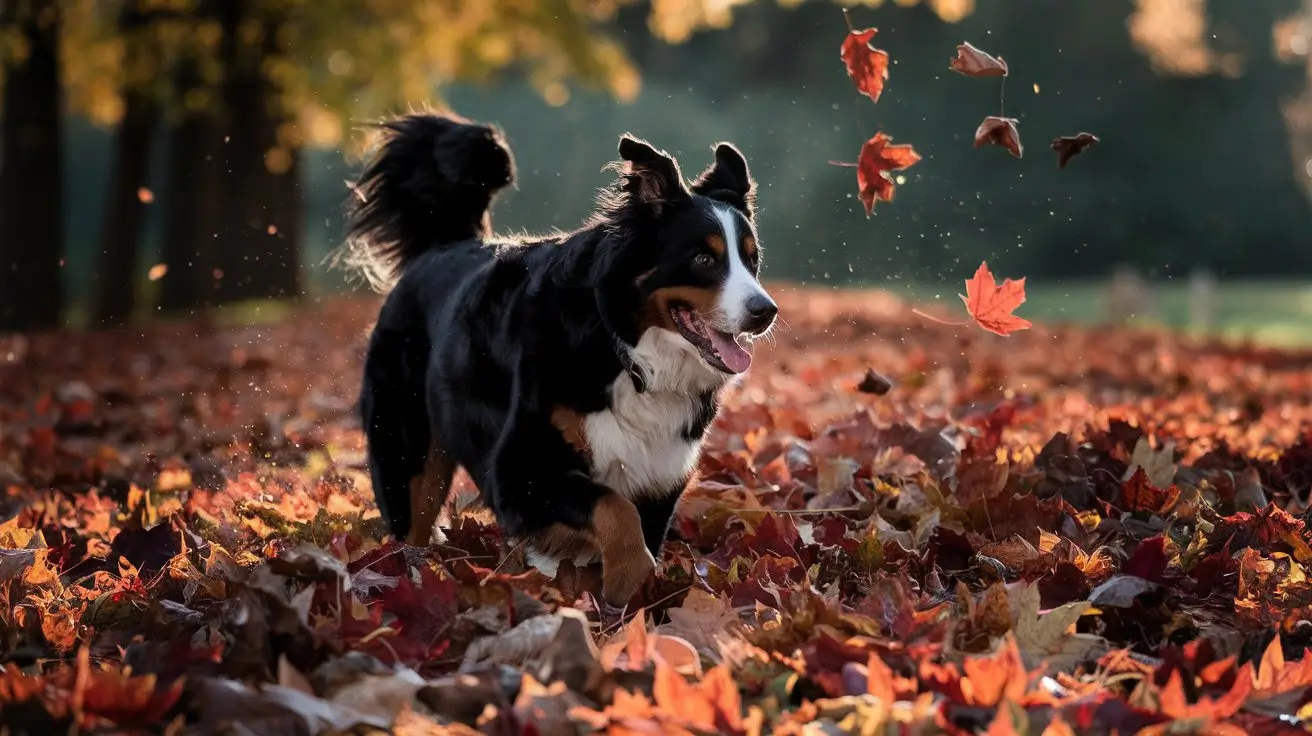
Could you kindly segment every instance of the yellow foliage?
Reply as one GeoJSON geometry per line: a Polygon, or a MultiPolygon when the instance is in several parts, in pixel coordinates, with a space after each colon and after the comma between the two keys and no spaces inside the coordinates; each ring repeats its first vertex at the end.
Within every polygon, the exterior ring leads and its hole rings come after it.
{"type": "MultiPolygon", "coordinates": [[[[641,88],[641,77],[619,42],[605,34],[604,24],[613,21],[621,7],[646,3],[650,31],[668,43],[681,43],[700,31],[729,27],[736,9],[759,0],[448,0],[249,0],[251,11],[235,29],[243,54],[274,43],[260,67],[281,93],[275,102],[300,125],[303,142],[333,146],[361,122],[389,114],[411,101],[430,101],[446,83],[486,80],[513,67],[526,69],[529,81],[549,105],[564,105],[571,97],[570,84],[597,86],[621,101],[634,100],[641,88]]],[[[220,103],[222,28],[214,17],[197,17],[198,0],[60,0],[63,22],[62,62],[71,108],[102,124],[114,124],[122,114],[123,89],[146,90],[166,103],[171,114],[194,112],[220,103]],[[186,60],[203,81],[198,87],[176,90],[174,74],[186,60]],[[129,4],[148,19],[125,33],[120,25],[122,9],[129,4]]],[[[948,22],[973,13],[975,0],[845,0],[844,4],[877,6],[886,1],[908,6],[921,1],[948,22]]],[[[0,25],[0,83],[5,63],[20,63],[26,53],[21,37],[0,25]]],[[[797,5],[803,0],[774,0],[784,5],[797,5]]],[[[275,154],[268,163],[276,167],[281,161],[275,154]]]]}

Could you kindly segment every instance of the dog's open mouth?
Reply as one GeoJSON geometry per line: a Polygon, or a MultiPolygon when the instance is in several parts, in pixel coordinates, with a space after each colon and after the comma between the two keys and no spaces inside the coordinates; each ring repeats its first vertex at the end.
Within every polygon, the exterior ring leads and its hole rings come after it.
{"type": "Polygon", "coordinates": [[[726,373],[736,374],[744,372],[750,365],[752,358],[751,352],[739,344],[733,335],[715,329],[693,310],[682,306],[675,306],[670,309],[676,326],[681,335],[693,345],[710,365],[726,373]]]}

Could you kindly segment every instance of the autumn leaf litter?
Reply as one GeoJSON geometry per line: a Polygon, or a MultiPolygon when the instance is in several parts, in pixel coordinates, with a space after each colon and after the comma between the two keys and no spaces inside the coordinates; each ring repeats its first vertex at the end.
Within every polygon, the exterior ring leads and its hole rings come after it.
{"type": "Polygon", "coordinates": [[[1303,520],[1312,470],[1307,354],[1210,346],[1144,333],[1035,328],[1008,338],[926,322],[889,297],[774,289],[792,326],[727,402],[654,578],[622,619],[595,607],[596,571],[565,569],[551,581],[510,555],[465,480],[441,545],[421,550],[385,541],[370,495],[352,403],[370,303],[337,301],[275,326],[208,328],[181,342],[177,326],[77,337],[6,338],[0,384],[0,471],[8,488],[0,540],[5,616],[4,726],[33,730],[236,727],[259,733],[384,732],[516,732],[795,733],[827,723],[855,731],[900,723],[943,733],[1030,732],[1125,733],[1184,720],[1256,731],[1297,715],[1312,695],[1312,587],[1305,581],[1312,545],[1303,520]]]}

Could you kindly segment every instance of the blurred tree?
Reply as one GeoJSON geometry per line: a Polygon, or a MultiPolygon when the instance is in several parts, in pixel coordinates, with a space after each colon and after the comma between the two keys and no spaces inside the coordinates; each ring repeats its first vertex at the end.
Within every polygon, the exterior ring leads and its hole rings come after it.
{"type": "MultiPolygon", "coordinates": [[[[303,201],[299,180],[301,149],[308,144],[340,144],[352,122],[373,119],[412,103],[431,99],[444,82],[485,78],[503,69],[524,68],[544,98],[558,105],[567,100],[569,79],[600,85],[619,98],[631,99],[638,91],[638,78],[618,44],[600,34],[596,24],[614,10],[614,2],[489,0],[479,3],[377,0],[63,0],[78,17],[79,44],[94,51],[78,61],[67,82],[77,110],[104,124],[117,124],[116,158],[105,209],[93,313],[96,323],[119,323],[132,311],[142,206],[137,195],[149,166],[150,130],[162,109],[169,124],[164,258],[169,267],[160,288],[160,304],[172,308],[261,297],[293,298],[301,292],[301,240],[303,201]]],[[[366,141],[348,142],[358,152],[366,141]]]]}
{"type": "MultiPolygon", "coordinates": [[[[21,144],[21,135],[4,135],[8,174],[0,206],[25,216],[8,218],[11,273],[24,272],[35,278],[18,277],[38,298],[22,321],[53,323],[60,308],[58,257],[60,242],[58,146],[59,86],[63,86],[72,110],[102,125],[116,125],[113,161],[103,206],[91,301],[92,324],[117,324],[132,316],[143,266],[139,256],[145,211],[154,197],[146,189],[154,129],[162,119],[168,126],[168,161],[159,202],[165,206],[163,260],[169,267],[159,286],[159,305],[172,309],[257,297],[296,297],[301,291],[301,151],[305,145],[344,145],[358,155],[368,140],[346,136],[354,125],[432,98],[446,82],[484,80],[504,71],[523,71],[548,104],[561,105],[570,99],[569,81],[599,86],[620,100],[632,100],[639,91],[639,77],[621,45],[600,30],[625,6],[647,5],[647,26],[657,39],[678,44],[699,30],[729,26],[735,8],[755,0],[428,0],[3,0],[9,77],[6,128],[39,130],[46,140],[37,147],[21,144]],[[20,248],[19,242],[50,244],[41,248],[20,248]],[[45,263],[44,280],[31,270],[45,263]]],[[[973,11],[974,0],[923,0],[941,19],[956,20],[973,11]]],[[[856,3],[877,7],[881,0],[856,3]]],[[[892,0],[902,6],[918,0],[892,0]]]]}
{"type": "Polygon", "coordinates": [[[218,95],[220,72],[217,61],[211,59],[208,50],[213,47],[220,32],[214,17],[214,0],[201,0],[188,20],[190,24],[187,34],[194,42],[180,49],[170,78],[168,120],[167,164],[162,195],[166,203],[161,259],[169,267],[159,283],[158,306],[166,310],[183,310],[205,305],[214,297],[218,280],[214,277],[219,266],[218,247],[223,131],[218,95]]]}
{"type": "Polygon", "coordinates": [[[104,206],[97,266],[94,270],[90,320],[94,326],[110,326],[123,323],[131,317],[135,304],[138,249],[146,205],[154,198],[146,187],[152,148],[152,138],[160,113],[160,104],[155,90],[157,74],[165,65],[157,25],[167,21],[162,10],[147,3],[127,2],[117,12],[116,31],[123,50],[120,71],[122,116],[116,132],[109,186],[104,206]]]}
{"type": "Polygon", "coordinates": [[[62,301],[62,187],[60,61],[61,12],[56,0],[3,0],[0,4],[0,73],[4,78],[3,121],[0,125],[0,330],[48,329],[60,325],[62,301]]]}

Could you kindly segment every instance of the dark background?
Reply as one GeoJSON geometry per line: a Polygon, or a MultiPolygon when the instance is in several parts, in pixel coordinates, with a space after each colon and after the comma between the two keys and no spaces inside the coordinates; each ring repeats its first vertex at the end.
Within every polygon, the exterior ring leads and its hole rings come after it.
{"type": "Polygon", "coordinates": [[[75,323],[112,324],[157,313],[253,299],[290,298],[344,288],[342,277],[322,264],[340,239],[340,212],[362,143],[361,122],[438,98],[463,114],[503,125],[519,157],[520,183],[494,210],[499,230],[571,228],[585,216],[621,133],[630,130],[677,154],[689,176],[707,163],[712,142],[729,138],[745,150],[759,181],[767,277],[815,284],[958,283],[986,258],[997,273],[1049,280],[1104,278],[1120,263],[1160,279],[1207,268],[1223,277],[1303,278],[1312,273],[1312,209],[1309,205],[1308,65],[1299,3],[1291,0],[1200,0],[1194,5],[1153,0],[951,0],[852,8],[852,23],[879,28],[875,43],[892,55],[891,78],[878,105],[856,94],[838,56],[846,26],[838,3],[750,1],[717,18],[715,0],[690,4],[706,14],[686,17],[672,3],[441,2],[449,16],[424,18],[401,2],[0,0],[0,49],[6,49],[0,154],[0,330],[75,323]],[[880,130],[925,156],[869,220],[856,197],[855,171],[828,163],[854,161],[863,141],[880,130]],[[997,79],[968,79],[947,70],[956,45],[964,40],[1007,59],[1011,70],[1002,104],[997,79]],[[1019,121],[1025,157],[971,145],[975,127],[1001,107],[1019,121]],[[1048,142],[1083,130],[1098,134],[1102,143],[1060,171],[1048,142]]]}

